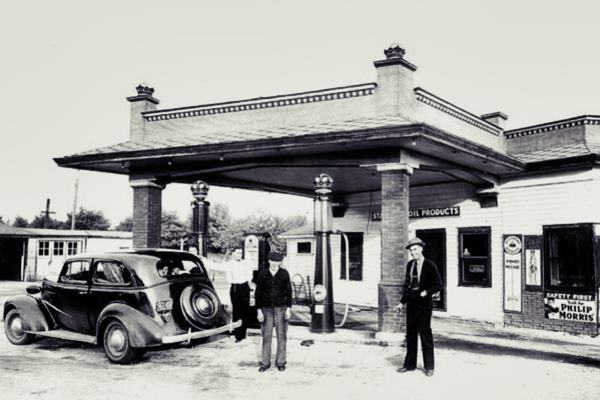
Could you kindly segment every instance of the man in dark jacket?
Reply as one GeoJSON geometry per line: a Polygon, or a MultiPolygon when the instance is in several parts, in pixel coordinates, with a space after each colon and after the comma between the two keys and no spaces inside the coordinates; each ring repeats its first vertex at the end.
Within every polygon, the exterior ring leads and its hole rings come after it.
{"type": "Polygon", "coordinates": [[[287,270],[281,268],[282,255],[271,251],[268,255],[269,268],[261,271],[257,277],[255,292],[255,302],[257,309],[257,319],[261,323],[262,341],[262,358],[259,371],[263,372],[270,368],[271,360],[272,328],[275,327],[277,336],[277,344],[276,365],[280,372],[286,369],[286,349],[288,321],[291,317],[292,293],[290,278],[287,270]]]}
{"type": "Polygon", "coordinates": [[[417,347],[418,335],[421,339],[425,372],[426,376],[432,376],[434,371],[434,348],[431,328],[432,306],[432,295],[442,290],[442,282],[436,265],[431,261],[424,258],[422,253],[425,243],[418,238],[413,238],[408,243],[406,247],[409,251],[413,259],[407,265],[403,295],[397,309],[401,310],[406,304],[406,331],[407,351],[403,366],[397,372],[405,372],[415,370],[417,362],[417,347]]]}

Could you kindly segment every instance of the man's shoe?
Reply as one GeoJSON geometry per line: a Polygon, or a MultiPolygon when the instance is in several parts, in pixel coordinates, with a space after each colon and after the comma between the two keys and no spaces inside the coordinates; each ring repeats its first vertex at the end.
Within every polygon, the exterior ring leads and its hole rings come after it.
{"type": "Polygon", "coordinates": [[[434,374],[434,370],[430,369],[429,370],[425,370],[425,375],[429,377],[433,376],[434,374]]]}
{"type": "Polygon", "coordinates": [[[270,367],[261,365],[259,368],[259,372],[263,372],[269,369],[269,368],[270,367]]]}
{"type": "Polygon", "coordinates": [[[285,371],[286,367],[283,365],[281,366],[279,366],[277,367],[279,371],[285,371]]]}
{"type": "Polygon", "coordinates": [[[413,371],[415,369],[411,369],[404,367],[402,367],[397,369],[397,372],[402,373],[413,371]]]}

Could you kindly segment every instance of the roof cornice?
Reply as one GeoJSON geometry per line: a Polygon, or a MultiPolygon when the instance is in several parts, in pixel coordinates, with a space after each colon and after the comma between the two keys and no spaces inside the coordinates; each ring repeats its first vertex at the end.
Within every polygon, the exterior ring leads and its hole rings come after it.
{"type": "Polygon", "coordinates": [[[566,119],[544,123],[507,131],[504,134],[507,139],[512,139],[524,136],[563,129],[569,128],[582,125],[600,125],[600,116],[594,115],[584,115],[566,119]]]}
{"type": "Polygon", "coordinates": [[[484,120],[478,116],[467,111],[433,94],[417,86],[414,90],[417,100],[448,114],[456,118],[496,136],[498,136],[502,133],[502,129],[484,120]]]}
{"type": "Polygon", "coordinates": [[[253,110],[327,101],[372,95],[377,85],[374,83],[367,83],[342,87],[332,88],[313,91],[290,94],[255,98],[242,100],[185,107],[143,112],[142,114],[145,120],[150,122],[210,115],[253,110]]]}

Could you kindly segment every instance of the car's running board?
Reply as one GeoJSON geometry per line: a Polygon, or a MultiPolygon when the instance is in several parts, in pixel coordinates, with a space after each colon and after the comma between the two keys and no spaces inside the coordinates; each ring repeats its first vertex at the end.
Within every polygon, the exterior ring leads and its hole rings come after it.
{"type": "Polygon", "coordinates": [[[57,329],[59,330],[39,331],[26,331],[26,333],[35,334],[33,335],[55,338],[74,341],[83,342],[96,345],[97,343],[96,337],[91,335],[87,335],[70,331],[57,329]]]}

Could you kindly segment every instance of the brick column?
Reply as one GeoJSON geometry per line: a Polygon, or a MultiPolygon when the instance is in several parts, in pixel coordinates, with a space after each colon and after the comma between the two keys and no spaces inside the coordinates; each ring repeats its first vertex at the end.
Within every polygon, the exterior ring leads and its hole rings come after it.
{"type": "Polygon", "coordinates": [[[133,221],[133,248],[158,248],[161,244],[161,224],[162,202],[162,192],[164,185],[159,184],[151,180],[131,180],[130,185],[134,190],[133,221]]]}
{"type": "Polygon", "coordinates": [[[405,320],[404,313],[400,313],[396,308],[402,295],[402,286],[404,282],[407,257],[405,246],[408,239],[409,179],[410,169],[399,169],[383,171],[381,175],[382,212],[381,221],[381,280],[379,284],[378,317],[378,331],[385,333],[398,333],[405,330],[405,320]]]}

